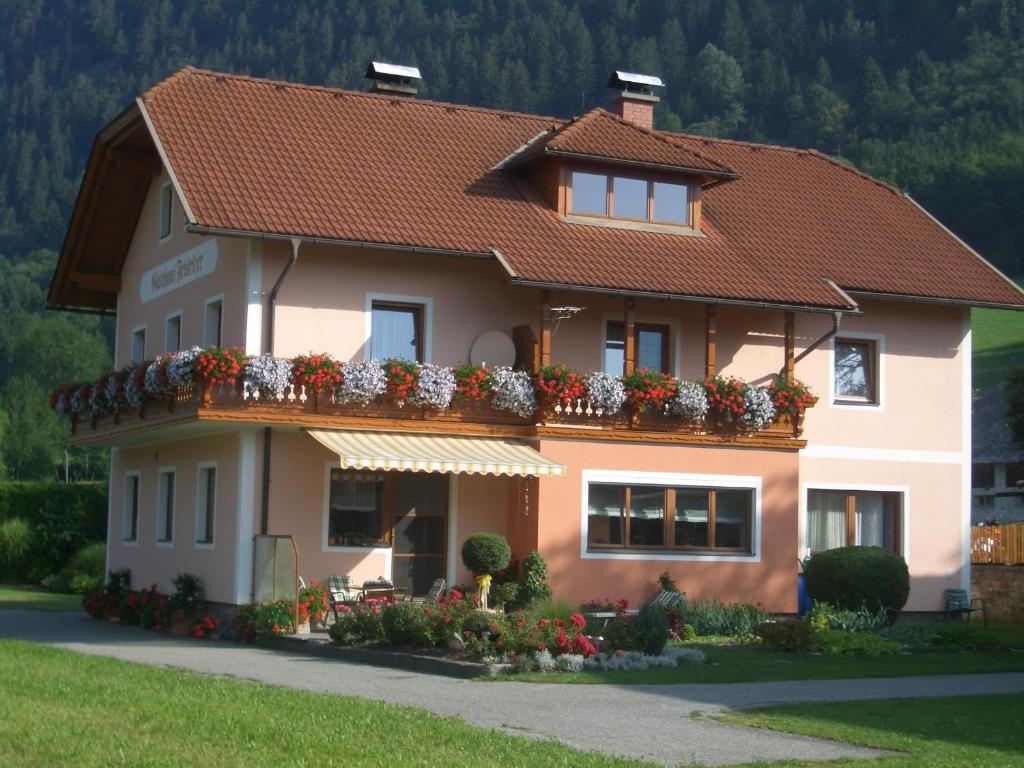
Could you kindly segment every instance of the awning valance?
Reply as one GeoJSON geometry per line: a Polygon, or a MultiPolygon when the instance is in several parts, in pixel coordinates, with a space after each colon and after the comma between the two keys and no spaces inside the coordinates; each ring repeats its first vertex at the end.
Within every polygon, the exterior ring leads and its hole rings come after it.
{"type": "Polygon", "coordinates": [[[307,430],[308,434],[330,450],[338,454],[341,468],[359,469],[550,477],[564,477],[565,467],[548,459],[524,443],[512,439],[334,430],[307,430]]]}

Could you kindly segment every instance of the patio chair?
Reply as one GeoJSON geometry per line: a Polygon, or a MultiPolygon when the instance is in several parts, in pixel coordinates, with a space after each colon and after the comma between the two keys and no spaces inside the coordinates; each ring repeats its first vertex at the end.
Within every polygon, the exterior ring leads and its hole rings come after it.
{"type": "Polygon", "coordinates": [[[340,576],[329,576],[328,584],[329,596],[329,606],[335,618],[337,620],[340,606],[345,605],[354,605],[360,592],[353,584],[351,577],[346,575],[340,576]]]}
{"type": "Polygon", "coordinates": [[[426,595],[413,597],[411,601],[417,603],[421,603],[431,605],[438,605],[440,598],[446,593],[446,582],[444,578],[438,578],[433,583],[426,595]]]}
{"type": "Polygon", "coordinates": [[[681,610],[685,603],[685,592],[661,590],[652,603],[659,606],[667,610],[674,609],[681,610]]]}
{"type": "Polygon", "coordinates": [[[965,616],[969,625],[972,613],[980,611],[983,619],[983,627],[987,630],[987,613],[985,609],[984,600],[980,598],[971,598],[966,590],[962,589],[944,589],[945,605],[944,614],[946,618],[958,617],[963,623],[965,616]]]}

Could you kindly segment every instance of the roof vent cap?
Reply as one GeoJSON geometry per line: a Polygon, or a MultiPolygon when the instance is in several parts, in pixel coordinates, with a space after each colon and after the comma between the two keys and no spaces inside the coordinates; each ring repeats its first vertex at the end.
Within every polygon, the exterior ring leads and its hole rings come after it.
{"type": "Polygon", "coordinates": [[[416,67],[371,61],[368,66],[365,77],[373,81],[371,92],[407,96],[416,96],[418,89],[418,84],[422,79],[419,69],[416,67]]]}
{"type": "Polygon", "coordinates": [[[631,97],[639,97],[645,100],[658,101],[660,97],[656,95],[655,89],[665,87],[661,77],[628,72],[621,70],[615,70],[611,74],[607,85],[631,97]]]}

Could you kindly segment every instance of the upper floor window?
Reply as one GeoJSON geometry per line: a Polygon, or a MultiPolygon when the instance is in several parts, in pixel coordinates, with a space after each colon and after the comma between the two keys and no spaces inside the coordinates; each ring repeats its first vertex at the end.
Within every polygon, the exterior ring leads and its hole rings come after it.
{"type": "Polygon", "coordinates": [[[835,338],[834,345],[833,380],[834,388],[834,399],[836,403],[857,404],[879,404],[878,345],[876,340],[847,338],[835,338]]]}
{"type": "Polygon", "coordinates": [[[370,334],[371,358],[377,360],[384,360],[390,358],[399,358],[412,361],[424,361],[423,336],[423,305],[378,301],[373,301],[371,311],[371,330],[370,334]]]}
{"type": "Polygon", "coordinates": [[[809,490],[807,497],[807,546],[811,553],[846,546],[875,546],[898,552],[900,535],[899,517],[903,494],[896,492],[828,490],[809,490]]]}
{"type": "Polygon", "coordinates": [[[205,307],[204,324],[204,346],[220,346],[222,334],[222,310],[223,302],[220,298],[208,300],[205,307]]]}
{"type": "Polygon", "coordinates": [[[160,188],[159,236],[160,240],[164,240],[170,237],[171,231],[172,202],[173,198],[171,185],[167,183],[160,188]]]}
{"type": "Polygon", "coordinates": [[[620,175],[573,171],[570,180],[570,198],[569,213],[682,226],[690,225],[689,204],[689,189],[686,184],[620,175]]]}
{"type": "Polygon", "coordinates": [[[132,335],[131,356],[131,363],[138,364],[145,360],[146,348],[146,329],[144,326],[134,330],[132,335]]]}
{"type": "Polygon", "coordinates": [[[138,533],[139,502],[140,490],[140,477],[137,471],[125,474],[125,493],[123,503],[122,541],[132,543],[137,541],[138,533]]]}
{"type": "MultiPolygon", "coordinates": [[[[666,325],[647,323],[635,323],[634,330],[635,369],[646,368],[667,373],[669,372],[670,328],[666,325]]],[[[623,374],[625,357],[625,324],[620,321],[608,321],[606,328],[605,355],[605,372],[617,376],[623,374]]]]}
{"type": "Polygon", "coordinates": [[[173,352],[181,349],[181,312],[175,314],[167,317],[165,327],[165,352],[173,352]]]}

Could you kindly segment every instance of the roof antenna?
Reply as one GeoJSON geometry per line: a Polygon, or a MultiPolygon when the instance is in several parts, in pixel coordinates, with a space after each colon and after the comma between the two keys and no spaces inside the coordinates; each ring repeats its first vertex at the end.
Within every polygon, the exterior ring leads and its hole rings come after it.
{"type": "Polygon", "coordinates": [[[553,306],[549,308],[549,315],[555,319],[555,325],[551,332],[552,337],[556,334],[562,321],[570,319],[580,312],[584,311],[587,307],[570,305],[563,305],[561,306],[553,306]]]}

